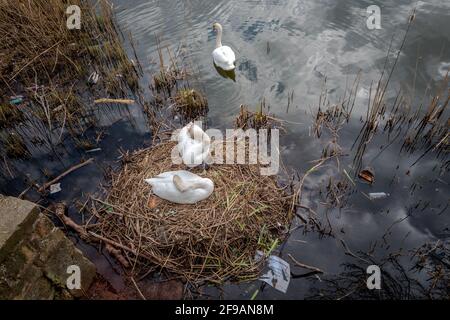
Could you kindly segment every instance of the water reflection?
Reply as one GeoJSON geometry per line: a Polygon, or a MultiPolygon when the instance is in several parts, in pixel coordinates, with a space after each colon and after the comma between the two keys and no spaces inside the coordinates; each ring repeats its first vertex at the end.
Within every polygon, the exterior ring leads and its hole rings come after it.
{"type": "Polygon", "coordinates": [[[214,67],[218,74],[224,78],[229,79],[230,79],[234,82],[236,82],[236,74],[235,69],[231,70],[225,70],[218,66],[213,62],[214,67]]]}

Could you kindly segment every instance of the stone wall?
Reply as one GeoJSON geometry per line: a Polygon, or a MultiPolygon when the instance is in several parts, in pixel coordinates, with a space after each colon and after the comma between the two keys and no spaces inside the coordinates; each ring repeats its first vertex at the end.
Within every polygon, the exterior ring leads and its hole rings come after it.
{"type": "Polygon", "coordinates": [[[0,196],[0,299],[70,299],[83,297],[95,278],[96,270],[94,266],[73,244],[45,215],[41,213],[37,205],[30,202],[10,197],[4,197],[0,196]],[[72,265],[79,266],[81,273],[81,289],[69,290],[66,285],[69,275],[67,268],[72,265]]]}

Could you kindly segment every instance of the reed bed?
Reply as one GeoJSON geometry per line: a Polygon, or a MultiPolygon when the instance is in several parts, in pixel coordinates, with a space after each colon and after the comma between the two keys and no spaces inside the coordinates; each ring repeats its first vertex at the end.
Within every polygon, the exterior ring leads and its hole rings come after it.
{"type": "Polygon", "coordinates": [[[175,107],[176,105],[175,112],[181,115],[185,119],[197,119],[198,117],[205,116],[208,110],[208,103],[206,98],[198,91],[194,89],[184,88],[179,90],[174,97],[175,107]]]}
{"type": "Polygon", "coordinates": [[[169,48],[165,48],[161,47],[160,40],[161,39],[157,38],[157,47],[159,62],[159,68],[161,69],[152,76],[152,82],[150,88],[155,95],[161,93],[164,95],[171,95],[172,89],[176,88],[179,82],[185,80],[189,74],[186,68],[181,68],[178,64],[179,60],[178,53],[172,52],[169,48]],[[170,62],[166,62],[164,58],[164,51],[167,55],[170,62]]]}
{"type": "Polygon", "coordinates": [[[258,110],[254,112],[250,110],[248,106],[241,104],[239,113],[235,119],[235,128],[239,128],[245,130],[250,128],[258,130],[261,129],[268,129],[277,127],[282,128],[281,120],[275,118],[265,111],[266,107],[264,99],[260,105],[258,110]]]}
{"type": "Polygon", "coordinates": [[[22,112],[15,107],[8,104],[0,104],[0,130],[3,129],[11,128],[13,127],[24,120],[24,116],[23,116],[22,112]]]}
{"type": "MultiPolygon", "coordinates": [[[[88,139],[84,134],[98,122],[95,108],[91,98],[121,98],[139,92],[138,78],[142,72],[139,62],[130,60],[122,45],[123,37],[115,23],[111,4],[106,0],[93,2],[86,0],[0,0],[0,99],[0,130],[9,130],[12,126],[21,128],[17,133],[23,141],[26,149],[43,146],[50,152],[68,135],[76,141],[88,139]],[[72,5],[77,5],[81,11],[81,29],[68,29],[67,24],[67,8],[72,5]],[[6,118],[13,121],[6,122],[6,118]],[[92,78],[98,79],[92,82],[92,78]]],[[[3,134],[0,139],[5,151],[7,133],[3,134]]]]}
{"type": "Polygon", "coordinates": [[[269,254],[284,238],[293,213],[293,196],[287,189],[279,186],[275,177],[261,176],[257,165],[215,165],[203,172],[199,169],[193,169],[197,174],[212,179],[215,184],[215,191],[209,198],[194,205],[184,205],[174,204],[152,195],[151,188],[143,179],[155,176],[162,172],[183,169],[183,165],[173,165],[170,156],[175,142],[164,142],[156,146],[123,156],[123,169],[119,172],[112,173],[111,183],[105,200],[94,200],[93,211],[97,221],[85,228],[91,237],[99,239],[121,251],[123,265],[134,266],[133,270],[143,277],[155,271],[167,271],[194,284],[206,281],[214,283],[222,283],[228,280],[249,280],[257,278],[262,262],[255,259],[255,254],[258,249],[269,254]]]}
{"type": "MultiPolygon", "coordinates": [[[[450,150],[449,133],[450,123],[449,112],[450,94],[448,74],[442,79],[442,83],[433,95],[429,95],[427,88],[419,105],[417,101],[411,101],[410,94],[401,90],[392,98],[387,98],[387,93],[393,89],[390,81],[397,65],[401,51],[406,41],[409,30],[413,21],[414,11],[410,18],[400,47],[390,68],[388,62],[392,47],[389,49],[382,72],[376,83],[372,83],[369,89],[368,103],[365,117],[361,117],[362,126],[349,150],[354,152],[353,158],[354,176],[356,177],[368,161],[365,153],[377,134],[386,134],[388,139],[386,145],[382,146],[377,156],[396,143],[400,144],[400,152],[420,154],[411,166],[416,165],[420,160],[429,155],[434,155],[437,159],[441,159],[444,167],[450,166],[447,158],[450,150]],[[416,108],[413,104],[418,104],[416,108]]],[[[323,151],[323,157],[337,153],[342,149],[338,144],[340,130],[344,128],[351,120],[361,78],[361,74],[358,74],[350,88],[345,88],[344,95],[337,103],[330,102],[326,87],[322,88],[317,111],[314,115],[312,130],[317,138],[321,138],[325,128],[331,139],[323,151]]]]}
{"type": "Polygon", "coordinates": [[[1,0],[0,5],[0,34],[2,38],[0,45],[1,60],[0,73],[7,90],[13,90],[18,85],[35,84],[35,81],[55,82],[59,84],[72,80],[77,76],[89,75],[90,67],[97,68],[102,76],[111,75],[111,69],[119,72],[127,82],[133,83],[133,79],[127,80],[128,76],[135,78],[136,68],[128,58],[122,47],[121,38],[114,22],[111,6],[106,0],[98,1],[95,7],[90,1],[82,0],[67,1],[55,0],[1,0]],[[79,6],[82,14],[80,30],[68,28],[66,10],[71,5],[79,6]]]}

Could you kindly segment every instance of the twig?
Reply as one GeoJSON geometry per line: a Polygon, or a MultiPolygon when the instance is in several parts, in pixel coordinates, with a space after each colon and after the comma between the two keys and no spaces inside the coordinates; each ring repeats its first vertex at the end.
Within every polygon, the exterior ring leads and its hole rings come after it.
{"type": "Polygon", "coordinates": [[[111,255],[118,261],[126,268],[130,267],[129,266],[129,262],[126,259],[121,253],[120,250],[114,248],[111,244],[107,243],[106,242],[105,248],[108,252],[111,255]]]}
{"type": "Polygon", "coordinates": [[[60,204],[55,205],[55,210],[54,212],[57,216],[64,224],[65,225],[69,227],[78,233],[79,233],[82,238],[88,237],[84,229],[70,218],[65,215],[66,207],[67,206],[63,203],[58,203],[60,204]]]}
{"type": "Polygon", "coordinates": [[[37,59],[44,54],[52,49],[56,46],[60,44],[63,40],[60,40],[52,46],[42,52],[36,56],[27,63],[18,71],[8,80],[11,81],[20,73],[27,67],[31,64],[37,59]]]}
{"type": "Polygon", "coordinates": [[[11,178],[14,178],[14,176],[10,169],[8,165],[7,160],[4,154],[3,158],[5,166],[5,167],[11,178]]]}
{"type": "Polygon", "coordinates": [[[345,250],[345,254],[353,257],[362,261],[366,263],[371,264],[369,261],[357,255],[350,250],[346,243],[343,239],[340,239],[340,241],[345,250]]]}
{"type": "Polygon", "coordinates": [[[90,235],[98,239],[103,241],[103,242],[111,244],[113,246],[120,248],[133,254],[137,256],[140,256],[144,258],[149,259],[149,257],[148,256],[141,253],[138,253],[134,250],[121,244],[106,238],[95,233],[91,231],[89,231],[89,235],[90,235]]]}
{"type": "Polygon", "coordinates": [[[143,300],[147,300],[139,288],[133,277],[131,277],[131,280],[135,287],[139,295],[142,299],[143,300]]]}
{"type": "Polygon", "coordinates": [[[98,99],[93,102],[96,104],[108,103],[112,103],[125,104],[130,105],[135,103],[135,101],[130,99],[117,99],[101,98],[103,99],[98,99]]]}
{"type": "Polygon", "coordinates": [[[30,186],[26,188],[26,189],[22,191],[20,195],[18,197],[19,199],[23,199],[23,198],[26,194],[33,186],[34,185],[30,185],[30,186]]]}
{"type": "Polygon", "coordinates": [[[316,267],[307,265],[302,263],[298,261],[290,254],[288,254],[289,258],[294,262],[296,266],[313,271],[319,273],[323,274],[324,272],[324,271],[316,267]]]}
{"type": "Polygon", "coordinates": [[[58,176],[54,179],[48,182],[43,184],[43,186],[38,189],[38,192],[42,193],[43,192],[52,185],[56,183],[63,178],[74,171],[75,171],[93,162],[95,158],[91,158],[81,163],[70,168],[58,176]]]}

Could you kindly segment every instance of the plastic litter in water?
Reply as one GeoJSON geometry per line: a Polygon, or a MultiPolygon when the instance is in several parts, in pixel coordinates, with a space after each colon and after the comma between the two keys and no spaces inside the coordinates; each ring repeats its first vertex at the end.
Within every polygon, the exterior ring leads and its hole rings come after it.
{"type": "Polygon", "coordinates": [[[363,170],[358,174],[358,177],[362,180],[367,183],[372,184],[374,183],[375,177],[374,170],[370,168],[367,168],[363,170]]]}
{"type": "Polygon", "coordinates": [[[99,79],[100,75],[96,72],[94,72],[89,76],[88,80],[88,84],[93,85],[97,83],[99,79]]]}
{"type": "Polygon", "coordinates": [[[374,193],[370,193],[368,194],[370,199],[372,200],[381,199],[385,198],[390,196],[390,194],[383,192],[378,192],[374,193]]]}
{"type": "Polygon", "coordinates": [[[278,257],[271,254],[268,259],[268,266],[269,270],[263,275],[258,279],[268,284],[277,290],[282,291],[280,292],[286,293],[290,282],[290,267],[289,263],[278,257]]]}
{"type": "Polygon", "coordinates": [[[62,191],[61,184],[62,183],[56,183],[58,184],[54,184],[50,186],[50,194],[60,193],[58,192],[62,191]]]}
{"type": "Polygon", "coordinates": [[[86,151],[86,153],[93,153],[98,152],[102,150],[101,148],[94,148],[96,149],[91,149],[86,151]]]}
{"type": "Polygon", "coordinates": [[[18,105],[22,103],[23,101],[23,96],[14,96],[10,97],[10,104],[14,105],[18,105]]]}

